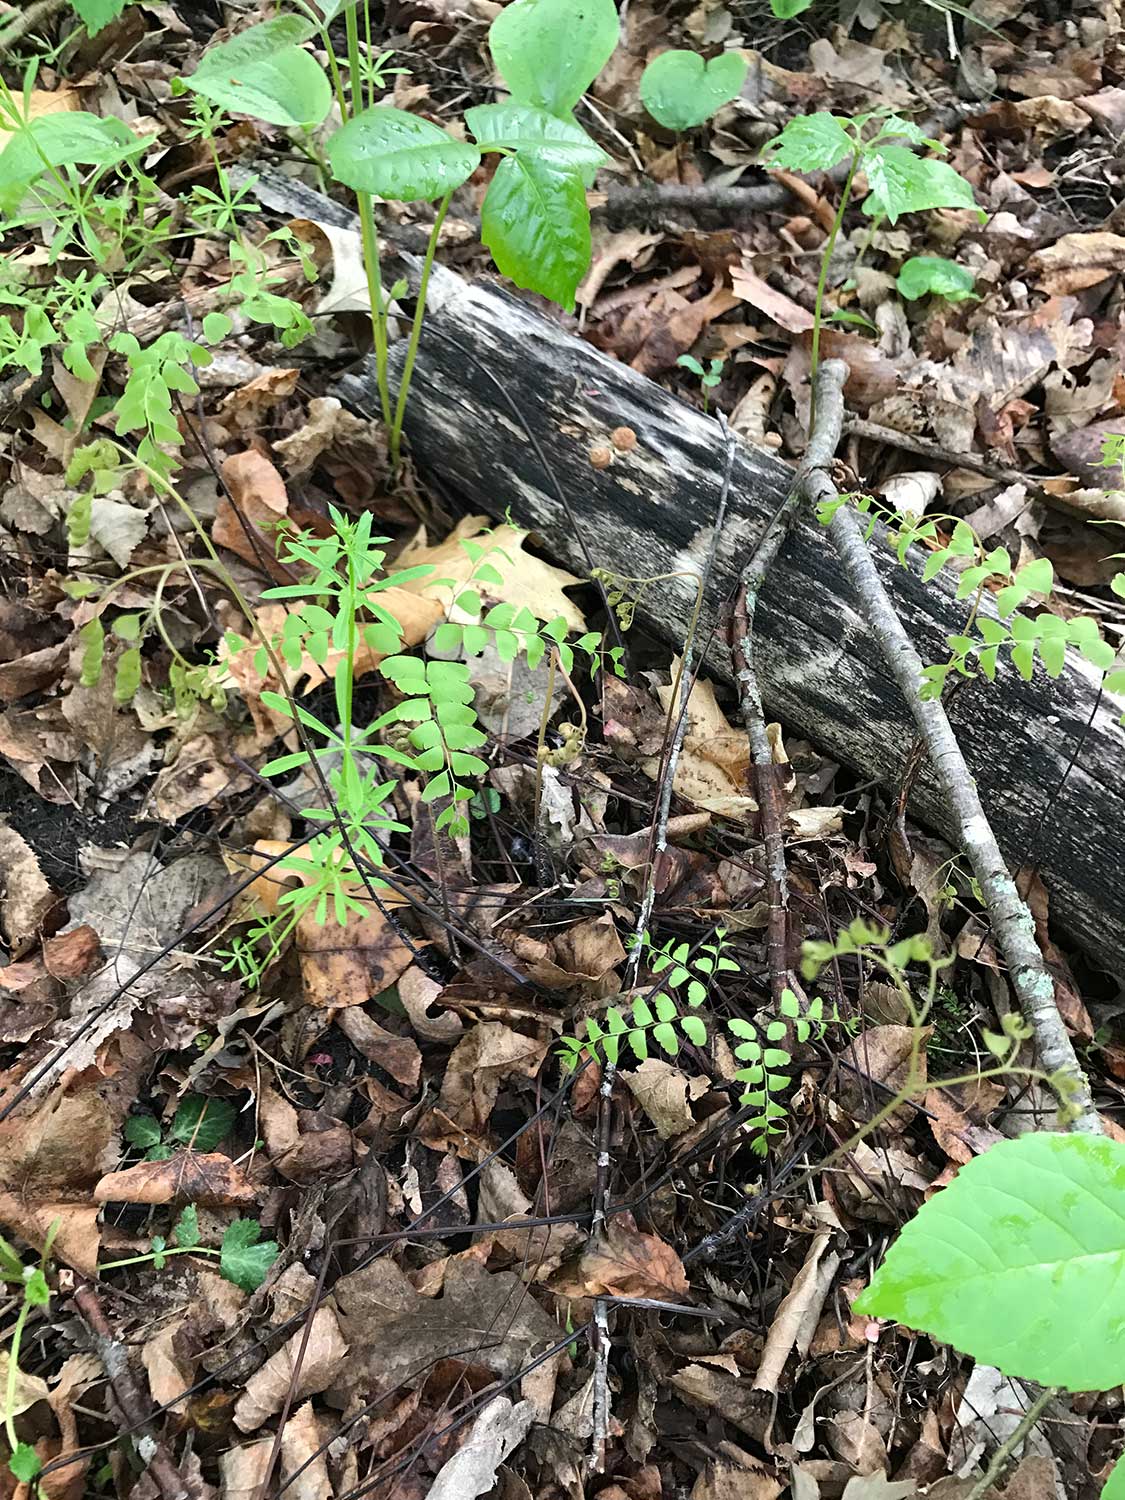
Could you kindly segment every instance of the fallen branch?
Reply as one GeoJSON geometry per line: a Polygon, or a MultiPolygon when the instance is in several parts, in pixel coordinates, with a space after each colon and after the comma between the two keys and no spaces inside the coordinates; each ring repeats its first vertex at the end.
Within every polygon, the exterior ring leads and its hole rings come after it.
{"type": "MultiPolygon", "coordinates": [[[[846,504],[838,506],[827,529],[870,630],[914,718],[956,826],[958,842],[968,858],[979,885],[998,947],[1007,964],[1011,983],[1034,1035],[1041,1063],[1049,1071],[1068,1079],[1075,1130],[1099,1135],[1104,1132],[1089,1087],[1056,1004],[1054,983],[1036,941],[1034,921],[1005,863],[972,776],[940,699],[921,699],[923,663],[902,624],[873,561],[855,512],[846,504]]],[[[822,364],[816,387],[817,426],[810,438],[810,448],[835,450],[842,432],[844,412],[843,386],[849,372],[842,360],[822,364]]],[[[840,498],[828,473],[823,467],[809,470],[804,488],[809,508],[840,498]]]]}
{"type": "Polygon", "coordinates": [[[144,1461],[163,1500],[188,1500],[188,1486],[160,1441],[149,1431],[150,1403],[141,1391],[130,1366],[125,1348],[113,1335],[93,1285],[86,1283],[75,1290],[74,1303],[91,1331],[96,1352],[105,1370],[119,1407],[133,1435],[138,1453],[144,1461]]]}
{"type": "Polygon", "coordinates": [[[1005,485],[1022,484],[1029,494],[1050,504],[1058,502],[1058,497],[1051,495],[1041,483],[1029,478],[1019,470],[995,462],[970,452],[959,452],[948,448],[932,440],[862,419],[847,417],[844,426],[845,434],[875,441],[936,462],[971,471],[1005,485]]]}

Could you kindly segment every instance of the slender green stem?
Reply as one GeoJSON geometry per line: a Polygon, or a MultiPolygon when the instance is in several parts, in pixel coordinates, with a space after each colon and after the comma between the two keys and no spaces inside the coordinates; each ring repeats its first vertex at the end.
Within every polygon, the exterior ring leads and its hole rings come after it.
{"type": "Polygon", "coordinates": [[[812,384],[812,394],[810,400],[810,432],[815,424],[815,387],[818,368],[823,305],[828,273],[838,236],[850,198],[852,184],[862,155],[862,147],[853,155],[846,180],[842,189],[838,208],[822,256],[816,294],[810,361],[810,380],[812,384]]]}
{"type": "Polygon", "coordinates": [[[217,1257],[221,1256],[221,1250],[214,1248],[196,1246],[192,1247],[175,1247],[99,1264],[98,1271],[120,1268],[135,1264],[154,1262],[158,1254],[164,1258],[176,1255],[191,1254],[217,1257]]]}
{"type": "MultiPolygon", "coordinates": [[[[371,321],[376,363],[376,375],[380,404],[385,425],[391,426],[391,405],[388,378],[387,316],[383,301],[381,263],[378,236],[370,194],[356,190],[356,199],[360,222],[365,271],[371,311],[371,321]]],[[[351,112],[353,117],[363,108],[363,82],[356,8],[350,5],[345,14],[351,94],[351,112]]]]}
{"type": "Polygon", "coordinates": [[[403,367],[394,418],[390,436],[390,455],[392,467],[397,469],[400,459],[401,441],[405,410],[418,349],[426,306],[428,287],[440,234],[452,196],[448,193],[441,201],[429,239],[424,260],[405,362],[403,367]]]}
{"type": "Polygon", "coordinates": [[[19,1357],[22,1334],[31,1306],[25,1297],[14,1327],[9,1351],[5,1397],[4,1419],[5,1429],[13,1454],[20,1443],[14,1425],[14,1411],[16,1396],[16,1386],[19,1374],[19,1357]]]}

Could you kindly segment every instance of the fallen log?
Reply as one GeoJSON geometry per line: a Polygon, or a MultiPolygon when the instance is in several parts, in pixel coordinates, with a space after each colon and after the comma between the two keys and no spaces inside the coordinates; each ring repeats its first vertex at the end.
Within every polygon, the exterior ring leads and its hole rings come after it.
{"type": "MultiPolygon", "coordinates": [[[[723,480],[719,424],[494,285],[469,283],[436,267],[405,425],[415,460],[476,508],[512,518],[538,535],[547,551],[581,574],[594,566],[629,576],[701,571],[723,480]],[[636,447],[619,453],[609,435],[624,426],[636,433],[636,447]],[[615,455],[604,469],[590,459],[595,448],[615,455]]],[[[1027,684],[1007,665],[995,684],[968,682],[951,697],[949,715],[1009,863],[1029,857],[1041,864],[1055,921],[1097,962],[1111,970],[1125,966],[1125,733],[1118,721],[1120,705],[1098,699],[1098,673],[1076,660],[1053,682],[1039,667],[1027,684]]],[[[883,665],[831,547],[819,526],[802,519],[794,526],[762,592],[755,621],[761,689],[767,712],[857,771],[896,787],[915,736],[907,707],[883,665]]],[[[788,491],[793,471],[771,451],[743,445],[736,457],[724,534],[719,543],[701,627],[710,633],[737,583],[741,565],[788,491]]],[[[945,637],[964,628],[965,610],[947,581],[922,582],[919,556],[903,568],[876,536],[873,554],[902,621],[925,661],[943,660],[945,637]]],[[[689,578],[676,578],[646,591],[640,611],[649,626],[674,646],[681,642],[695,592],[689,578]]],[[[267,207],[347,223],[347,211],[291,184],[264,183],[258,190],[267,207]]],[[[954,828],[942,795],[924,768],[910,798],[913,813],[948,836],[954,828]]],[[[338,394],[356,408],[371,411],[373,380],[363,371],[342,380],[338,394]]],[[[709,648],[705,670],[729,681],[732,667],[721,628],[709,648]]],[[[404,256],[394,270],[416,281],[417,263],[404,256]]]]}

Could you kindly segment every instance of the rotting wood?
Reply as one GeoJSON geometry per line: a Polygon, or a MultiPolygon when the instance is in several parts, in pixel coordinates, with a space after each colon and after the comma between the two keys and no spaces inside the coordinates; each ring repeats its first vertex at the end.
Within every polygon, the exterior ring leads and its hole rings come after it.
{"type": "MultiPolygon", "coordinates": [[[[596,565],[630,575],[700,570],[711,541],[709,527],[722,483],[718,423],[566,331],[557,314],[545,315],[486,281],[470,284],[437,266],[405,425],[416,461],[477,509],[513,518],[538,534],[547,552],[582,573],[584,551],[513,407],[517,407],[566,493],[596,565]],[[599,470],[588,454],[623,425],[634,430],[638,444],[599,470]]],[[[1059,926],[1108,969],[1125,967],[1125,736],[1112,701],[1096,705],[1099,674],[1074,660],[1055,682],[1039,669],[1027,684],[1006,664],[995,684],[967,683],[950,701],[951,720],[1008,861],[1039,861],[1059,926]],[[1048,804],[1083,736],[1081,754],[1048,818],[1048,804]]],[[[815,522],[798,520],[762,592],[755,623],[762,697],[770,715],[860,772],[895,786],[913,741],[913,726],[827,538],[815,522]]],[[[744,445],[737,456],[725,537],[719,546],[702,628],[709,633],[737,585],[741,563],[789,490],[794,471],[771,451],[744,445]]],[[[873,549],[900,619],[925,660],[942,660],[946,635],[962,630],[966,616],[948,581],[922,582],[920,559],[903,569],[888,548],[873,549]]],[[[640,614],[673,645],[682,635],[695,591],[687,580],[671,580],[646,593],[640,614]]],[[[261,200],[276,211],[345,224],[354,222],[346,209],[283,179],[267,178],[258,187],[261,200]]],[[[927,768],[916,780],[911,810],[949,837],[955,833],[940,790],[927,768]]],[[[370,411],[373,385],[369,371],[343,379],[337,393],[355,408],[370,411]]],[[[730,652],[717,629],[706,662],[711,675],[731,680],[730,652]]],[[[417,264],[403,257],[387,272],[416,278],[417,264]]]]}

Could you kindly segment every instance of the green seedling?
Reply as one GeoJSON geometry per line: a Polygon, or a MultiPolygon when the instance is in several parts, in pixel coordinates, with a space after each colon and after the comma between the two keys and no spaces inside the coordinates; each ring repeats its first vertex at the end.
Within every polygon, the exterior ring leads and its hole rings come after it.
{"type": "Polygon", "coordinates": [[[702,124],[721,108],[739,96],[748,68],[746,60],[737,52],[726,52],[709,61],[690,51],[672,50],[660,54],[647,65],[641,78],[640,91],[641,100],[649,114],[660,124],[671,130],[682,131],[702,124]]]}
{"type": "Polygon", "coordinates": [[[225,1229],[221,1245],[218,1249],[201,1245],[197,1208],[189,1204],[181,1212],[171,1232],[170,1242],[160,1235],[153,1236],[150,1252],[103,1263],[98,1270],[104,1271],[142,1264],[152,1264],[155,1270],[162,1270],[170,1257],[185,1254],[218,1258],[220,1275],[247,1293],[255,1292],[263,1282],[279,1251],[277,1241],[261,1239],[261,1227],[257,1220],[238,1218],[225,1229]]]}
{"type": "Polygon", "coordinates": [[[706,368],[697,358],[689,354],[683,354],[676,360],[677,365],[688,370],[700,379],[703,393],[703,411],[708,413],[710,392],[721,383],[725,359],[720,357],[711,358],[706,368]]]}
{"type": "Polygon", "coordinates": [[[20,1290],[20,1306],[11,1334],[6,1356],[6,1376],[4,1384],[4,1428],[10,1450],[8,1466],[16,1480],[30,1485],[43,1467],[35,1448],[19,1439],[14,1419],[29,1403],[20,1401],[20,1369],[19,1360],[24,1329],[33,1308],[49,1308],[51,1296],[46,1274],[50,1251],[60,1223],[56,1219],[49,1228],[38,1265],[25,1265],[13,1246],[0,1236],[0,1281],[20,1290]]]}
{"type": "Polygon", "coordinates": [[[974,277],[965,267],[942,257],[930,256],[914,256],[903,262],[896,281],[897,290],[904,299],[913,301],[928,295],[939,296],[950,302],[977,300],[973,291],[974,277]]]}
{"type": "Polygon", "coordinates": [[[234,1122],[236,1111],[230,1101],[192,1094],[182,1100],[166,1132],[150,1112],[131,1115],[124,1126],[124,1136],[129,1143],[144,1150],[146,1160],[152,1161],[169,1159],[177,1149],[187,1148],[200,1152],[213,1152],[229,1132],[234,1122]]]}

